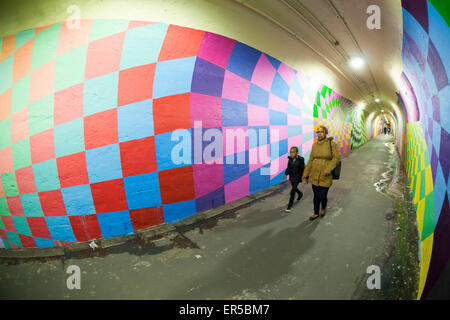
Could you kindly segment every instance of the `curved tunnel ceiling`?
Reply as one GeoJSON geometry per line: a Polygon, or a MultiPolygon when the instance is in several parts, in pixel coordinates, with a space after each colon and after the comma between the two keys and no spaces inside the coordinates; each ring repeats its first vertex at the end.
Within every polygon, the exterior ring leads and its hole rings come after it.
{"type": "Polygon", "coordinates": [[[402,70],[401,52],[402,48],[402,12],[400,0],[383,0],[376,3],[381,8],[381,29],[368,29],[366,23],[369,16],[365,11],[374,1],[364,0],[353,1],[339,0],[281,0],[277,1],[269,0],[247,0],[243,1],[235,0],[250,9],[261,11],[294,32],[307,43],[311,50],[324,57],[336,72],[341,73],[349,84],[350,90],[340,93],[348,97],[357,103],[363,104],[368,112],[379,112],[383,109],[393,111],[392,104],[397,102],[397,96],[398,86],[396,82],[400,78],[402,70]],[[348,65],[349,58],[360,55],[366,59],[366,64],[361,70],[354,70],[348,65]],[[373,100],[377,97],[381,98],[379,104],[373,100]]]}

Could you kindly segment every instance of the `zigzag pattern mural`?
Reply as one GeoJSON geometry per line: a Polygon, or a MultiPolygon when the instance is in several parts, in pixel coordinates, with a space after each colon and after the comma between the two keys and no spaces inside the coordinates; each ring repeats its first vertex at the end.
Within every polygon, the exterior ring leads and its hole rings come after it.
{"type": "Polygon", "coordinates": [[[352,113],[354,105],[351,101],[343,97],[326,86],[324,86],[316,93],[316,102],[314,105],[314,124],[316,128],[319,125],[325,125],[329,130],[329,136],[333,136],[339,148],[341,156],[351,150],[352,113]]]}
{"type": "MultiPolygon", "coordinates": [[[[82,20],[80,29],[69,29],[65,22],[25,31],[1,39],[0,67],[0,247],[9,248],[61,246],[81,241],[131,234],[138,230],[179,220],[204,210],[210,209],[255,193],[281,182],[290,146],[298,146],[301,154],[308,158],[314,138],[313,107],[317,97],[317,86],[306,76],[268,55],[235,40],[208,32],[162,23],[120,20],[82,20]],[[229,141],[242,138],[231,149],[227,148],[229,141]],[[174,154],[186,161],[174,161],[174,154]],[[204,159],[205,152],[211,156],[209,160],[204,159]]],[[[318,104],[328,112],[322,113],[338,139],[342,153],[350,149],[350,102],[328,88],[318,104]]]]}
{"type": "Polygon", "coordinates": [[[450,24],[447,1],[402,0],[404,29],[402,57],[405,76],[410,82],[417,98],[420,117],[420,121],[408,123],[407,128],[406,166],[410,180],[417,212],[417,219],[420,231],[421,264],[419,292],[418,297],[426,297],[433,287],[450,258],[450,208],[449,204],[450,184],[449,174],[450,170],[450,87],[449,83],[450,69],[450,45],[448,41],[450,37],[450,24]]]}
{"type": "Polygon", "coordinates": [[[367,117],[368,113],[364,110],[359,110],[355,108],[354,111],[354,115],[352,115],[352,119],[351,142],[351,148],[353,149],[358,147],[362,145],[369,140],[368,135],[366,124],[367,117]]]}

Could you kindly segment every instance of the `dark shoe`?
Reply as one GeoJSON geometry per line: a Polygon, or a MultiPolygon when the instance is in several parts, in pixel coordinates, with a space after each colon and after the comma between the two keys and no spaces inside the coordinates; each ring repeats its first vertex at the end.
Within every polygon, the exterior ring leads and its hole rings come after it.
{"type": "Polygon", "coordinates": [[[302,194],[298,196],[297,201],[299,201],[303,196],[303,192],[302,194]]]}
{"type": "Polygon", "coordinates": [[[316,219],[320,216],[315,214],[308,219],[311,220],[311,221],[316,219]]]}
{"type": "Polygon", "coordinates": [[[290,207],[286,209],[286,210],[284,211],[288,213],[292,211],[292,207],[291,209],[290,207]]]}

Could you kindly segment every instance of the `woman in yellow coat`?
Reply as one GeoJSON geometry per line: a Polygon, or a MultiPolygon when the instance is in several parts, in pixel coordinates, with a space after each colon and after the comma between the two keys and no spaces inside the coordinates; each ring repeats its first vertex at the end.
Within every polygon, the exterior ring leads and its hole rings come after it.
{"type": "Polygon", "coordinates": [[[332,183],[332,178],[331,171],[337,166],[339,159],[339,152],[337,144],[333,141],[333,137],[327,137],[328,129],[321,124],[316,132],[318,140],[313,144],[309,160],[305,168],[302,179],[305,183],[311,182],[314,195],[313,204],[314,202],[314,213],[310,218],[311,221],[326,214],[327,197],[328,191],[332,183]],[[320,215],[319,213],[320,205],[321,206],[320,215]]]}

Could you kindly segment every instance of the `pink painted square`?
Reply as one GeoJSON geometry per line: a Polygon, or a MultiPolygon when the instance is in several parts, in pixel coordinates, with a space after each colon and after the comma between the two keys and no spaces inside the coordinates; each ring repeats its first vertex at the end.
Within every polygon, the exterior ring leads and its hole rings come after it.
{"type": "Polygon", "coordinates": [[[296,107],[301,109],[302,105],[302,101],[301,99],[294,90],[290,90],[288,98],[288,102],[292,105],[296,107]]]}
{"type": "Polygon", "coordinates": [[[197,56],[205,60],[215,64],[225,69],[232,51],[237,41],[217,34],[206,32],[201,43],[197,56]]]}
{"type": "Polygon", "coordinates": [[[302,145],[302,135],[296,135],[298,136],[290,137],[288,139],[288,146],[289,148],[293,146],[297,146],[298,147],[302,145]]]}
{"type": "Polygon", "coordinates": [[[81,45],[88,43],[92,24],[92,20],[80,20],[79,28],[71,28],[69,24],[71,22],[65,22],[61,23],[61,28],[60,28],[58,44],[57,51],[57,56],[58,56],[72,50],[81,45]]]}
{"type": "Polygon", "coordinates": [[[192,127],[194,127],[194,121],[201,121],[201,127],[222,127],[221,98],[206,95],[195,93],[190,93],[190,111],[192,127]]]}
{"type": "Polygon", "coordinates": [[[273,110],[276,110],[281,112],[286,113],[287,111],[288,102],[282,99],[271,93],[269,95],[269,108],[273,110]]]}
{"type": "Polygon", "coordinates": [[[274,77],[276,73],[275,69],[268,59],[266,58],[265,54],[261,54],[261,55],[255,67],[252,77],[251,82],[255,84],[268,91],[270,91],[274,77]]]}
{"type": "Polygon", "coordinates": [[[282,125],[274,126],[276,125],[271,125],[270,128],[270,143],[272,143],[284,140],[288,138],[288,128],[286,125],[282,125]]]}
{"type": "Polygon", "coordinates": [[[269,178],[273,179],[276,176],[281,172],[285,171],[288,161],[288,154],[286,153],[280,157],[271,161],[270,168],[270,173],[271,177],[269,178]]]}
{"type": "Polygon", "coordinates": [[[302,123],[302,117],[296,115],[288,114],[287,117],[288,125],[300,125],[301,127],[302,123]]]}
{"type": "Polygon", "coordinates": [[[304,142],[303,141],[302,148],[302,153],[305,154],[311,150],[312,148],[313,142],[314,144],[314,139],[311,139],[311,140],[304,142]]]}
{"type": "Polygon", "coordinates": [[[293,69],[285,64],[283,63],[281,63],[277,71],[281,76],[287,83],[289,85],[291,85],[295,77],[295,73],[293,69]]]}
{"type": "Polygon", "coordinates": [[[28,137],[29,135],[29,109],[30,108],[26,107],[11,115],[11,139],[12,143],[15,143],[28,137]]]}
{"type": "Polygon", "coordinates": [[[193,164],[194,182],[195,195],[197,199],[198,198],[216,190],[224,185],[224,169],[223,164],[207,164],[204,163],[200,164],[193,164]]]}
{"type": "Polygon", "coordinates": [[[249,172],[252,172],[256,170],[269,163],[270,161],[270,144],[260,146],[256,147],[249,150],[249,172]]]}
{"type": "Polygon", "coordinates": [[[248,131],[248,127],[225,127],[222,129],[223,139],[223,155],[226,156],[246,151],[249,147],[248,131]]]}
{"type": "Polygon", "coordinates": [[[222,98],[233,100],[246,103],[248,102],[248,98],[250,86],[250,82],[247,80],[227,70],[226,70],[224,78],[222,93],[222,98]]]}
{"type": "Polygon", "coordinates": [[[232,182],[231,182],[224,187],[225,193],[225,201],[226,203],[234,201],[242,198],[249,195],[249,176],[248,174],[244,176],[232,182]]]}
{"type": "Polygon", "coordinates": [[[257,105],[248,104],[248,125],[251,126],[265,126],[269,125],[270,122],[269,117],[269,109],[264,107],[256,106],[257,105]]]}

